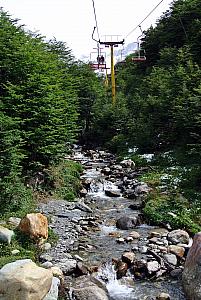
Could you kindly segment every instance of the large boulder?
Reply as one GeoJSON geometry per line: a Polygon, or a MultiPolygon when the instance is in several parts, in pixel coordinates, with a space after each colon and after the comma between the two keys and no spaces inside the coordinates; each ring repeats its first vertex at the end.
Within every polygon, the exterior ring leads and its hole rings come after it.
{"type": "Polygon", "coordinates": [[[188,299],[195,300],[200,300],[201,298],[201,232],[197,234],[196,234],[193,241],[193,244],[188,253],[182,277],[182,280],[185,293],[188,299]]]}
{"type": "Polygon", "coordinates": [[[32,214],[27,214],[21,221],[18,227],[19,230],[28,235],[33,239],[38,242],[39,241],[42,239],[45,239],[45,241],[48,237],[48,222],[47,217],[46,217],[40,213],[30,213],[32,214]]]}
{"type": "Polygon", "coordinates": [[[43,299],[47,294],[51,287],[53,278],[52,271],[39,267],[33,262],[29,258],[24,260],[19,260],[8,264],[3,267],[0,271],[0,300],[7,300],[39,300],[43,299]]]}
{"type": "Polygon", "coordinates": [[[137,226],[138,225],[138,221],[139,221],[137,217],[135,217],[131,218],[127,216],[123,216],[119,218],[116,223],[116,227],[123,230],[131,229],[137,226]]]}
{"type": "Polygon", "coordinates": [[[74,298],[78,300],[109,300],[108,294],[102,283],[95,279],[96,278],[86,276],[82,276],[81,279],[78,279],[75,284],[75,285],[72,289],[72,294],[74,298]]]}
{"type": "Polygon", "coordinates": [[[11,240],[14,235],[14,234],[13,230],[10,230],[0,225],[0,241],[2,242],[6,242],[4,243],[10,244],[11,240]]]}

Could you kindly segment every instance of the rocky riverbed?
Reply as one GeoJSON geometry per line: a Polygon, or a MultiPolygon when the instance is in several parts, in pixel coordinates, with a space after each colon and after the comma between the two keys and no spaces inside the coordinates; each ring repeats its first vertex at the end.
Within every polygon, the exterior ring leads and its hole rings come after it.
{"type": "Polygon", "coordinates": [[[174,230],[150,226],[145,223],[141,211],[144,199],[151,189],[144,183],[138,180],[139,175],[147,170],[137,169],[132,161],[128,160],[117,163],[113,155],[102,151],[83,151],[76,149],[73,155],[67,158],[79,161],[85,167],[81,178],[83,187],[80,193],[80,198],[75,203],[55,200],[40,204],[39,210],[49,217],[51,227],[57,234],[59,238],[56,246],[51,248],[41,255],[40,259],[45,267],[58,266],[64,274],[64,289],[65,299],[109,299],[118,300],[169,299],[180,300],[185,299],[181,285],[181,276],[186,255],[192,242],[187,232],[180,230],[174,230]]]}

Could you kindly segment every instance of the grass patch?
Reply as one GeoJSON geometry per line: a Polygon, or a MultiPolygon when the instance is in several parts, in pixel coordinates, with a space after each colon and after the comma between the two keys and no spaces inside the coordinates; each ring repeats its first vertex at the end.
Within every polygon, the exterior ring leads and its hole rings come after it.
{"type": "Polygon", "coordinates": [[[140,175],[140,180],[146,182],[149,186],[154,187],[156,187],[160,185],[161,183],[161,176],[164,175],[160,172],[153,171],[146,173],[141,176],[140,175]]]}
{"type": "MultiPolygon", "coordinates": [[[[41,250],[34,241],[34,240],[17,229],[14,229],[15,236],[13,237],[10,246],[6,243],[0,242],[0,268],[6,264],[17,260],[26,259],[30,259],[36,263],[41,252],[41,250]],[[12,254],[12,250],[18,250],[20,251],[17,255],[12,254]]],[[[58,235],[50,228],[48,228],[48,238],[47,243],[48,241],[51,245],[55,245],[58,240],[58,235]]],[[[7,225],[3,226],[8,228],[12,226],[5,226],[7,225]]]]}

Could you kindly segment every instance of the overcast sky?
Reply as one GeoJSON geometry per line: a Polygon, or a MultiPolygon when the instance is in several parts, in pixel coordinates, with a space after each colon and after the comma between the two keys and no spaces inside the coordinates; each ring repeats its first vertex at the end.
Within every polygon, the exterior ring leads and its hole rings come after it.
{"type": "MultiPolygon", "coordinates": [[[[95,22],[93,11],[92,0],[0,0],[0,6],[10,13],[13,18],[19,18],[21,24],[25,24],[27,28],[33,31],[38,31],[48,38],[56,37],[56,39],[66,42],[68,46],[72,49],[74,55],[79,59],[83,55],[89,56],[94,47],[96,47],[96,43],[92,41],[91,36],[95,22]]],[[[94,0],[96,9],[99,33],[102,39],[102,35],[110,35],[110,34],[126,36],[131,30],[143,20],[146,15],[161,1],[157,0],[94,0]]],[[[156,10],[142,25],[143,31],[155,23],[155,22],[169,7],[171,0],[164,0],[160,6],[156,10]]],[[[126,39],[126,44],[135,41],[140,33],[139,28],[126,39]]]]}

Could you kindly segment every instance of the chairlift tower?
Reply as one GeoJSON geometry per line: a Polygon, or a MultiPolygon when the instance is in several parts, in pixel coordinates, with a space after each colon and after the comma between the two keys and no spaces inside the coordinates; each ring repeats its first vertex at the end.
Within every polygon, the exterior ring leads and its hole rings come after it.
{"type": "Polygon", "coordinates": [[[112,94],[112,104],[115,105],[116,101],[116,92],[115,77],[114,60],[114,47],[119,47],[117,46],[122,45],[124,44],[124,40],[118,41],[118,35],[111,35],[109,36],[105,36],[105,41],[100,41],[99,39],[99,44],[101,45],[105,45],[105,47],[110,47],[111,55],[111,76],[112,94]],[[112,39],[116,38],[115,39],[115,40],[112,39]],[[110,41],[109,39],[110,36],[110,41]]]}

